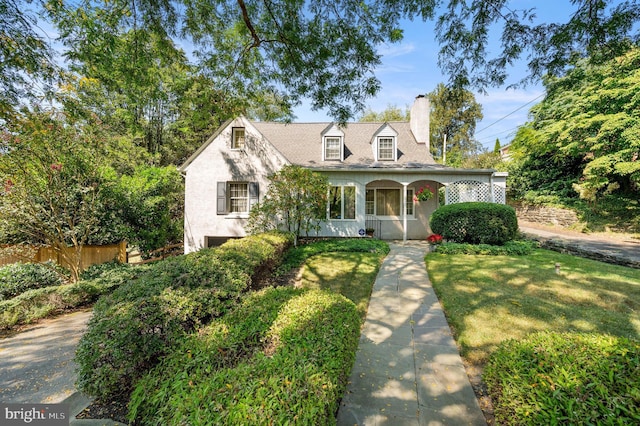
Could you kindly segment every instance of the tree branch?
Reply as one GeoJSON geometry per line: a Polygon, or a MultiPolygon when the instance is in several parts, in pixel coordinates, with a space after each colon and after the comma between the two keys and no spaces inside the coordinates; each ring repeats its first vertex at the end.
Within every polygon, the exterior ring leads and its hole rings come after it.
{"type": "Polygon", "coordinates": [[[250,32],[253,40],[253,44],[249,48],[259,47],[261,45],[262,41],[258,35],[249,17],[247,9],[244,0],[237,0],[239,6],[240,6],[242,13],[242,17],[245,24],[247,28],[250,32]]]}

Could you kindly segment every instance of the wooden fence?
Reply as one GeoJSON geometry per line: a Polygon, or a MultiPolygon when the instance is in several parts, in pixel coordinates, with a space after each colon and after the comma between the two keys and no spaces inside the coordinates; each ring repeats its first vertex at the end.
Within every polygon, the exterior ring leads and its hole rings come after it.
{"type": "Polygon", "coordinates": [[[183,254],[183,243],[177,243],[160,248],[153,251],[149,252],[149,258],[143,260],[142,257],[138,256],[134,259],[130,259],[128,263],[135,264],[144,264],[166,259],[166,258],[183,254]]]}
{"type": "MultiPolygon", "coordinates": [[[[50,247],[20,246],[2,246],[0,250],[0,266],[19,262],[26,263],[28,262],[37,263],[49,261],[53,261],[65,267],[66,263],[60,254],[50,247]]],[[[117,244],[96,246],[90,245],[86,245],[82,247],[81,264],[80,270],[83,270],[92,265],[104,263],[116,259],[120,262],[127,263],[127,244],[125,240],[117,244]]],[[[72,246],[66,250],[74,250],[72,246]]]]}

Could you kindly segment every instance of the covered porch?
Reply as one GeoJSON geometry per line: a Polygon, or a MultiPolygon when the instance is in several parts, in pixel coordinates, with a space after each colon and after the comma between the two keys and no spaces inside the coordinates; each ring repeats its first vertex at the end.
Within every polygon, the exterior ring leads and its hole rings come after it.
{"type": "Polygon", "coordinates": [[[438,168],[434,170],[390,170],[386,169],[354,172],[342,171],[328,174],[330,183],[337,192],[341,191],[342,212],[353,212],[348,215],[333,214],[334,207],[329,207],[329,220],[322,226],[321,235],[326,236],[364,236],[373,232],[373,237],[388,240],[422,240],[432,234],[429,224],[430,215],[441,205],[472,201],[505,203],[506,181],[507,174],[484,169],[478,170],[438,168]],[[428,192],[433,195],[429,198],[420,195],[428,192]]]}

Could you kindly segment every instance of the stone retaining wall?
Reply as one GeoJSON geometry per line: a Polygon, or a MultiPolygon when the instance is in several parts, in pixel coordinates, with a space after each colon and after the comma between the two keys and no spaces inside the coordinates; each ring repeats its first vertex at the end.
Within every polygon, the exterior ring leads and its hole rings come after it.
{"type": "Polygon", "coordinates": [[[565,227],[569,227],[577,223],[578,219],[576,213],[571,210],[559,208],[540,206],[517,204],[510,204],[516,211],[518,219],[523,221],[548,225],[550,224],[565,227]]]}

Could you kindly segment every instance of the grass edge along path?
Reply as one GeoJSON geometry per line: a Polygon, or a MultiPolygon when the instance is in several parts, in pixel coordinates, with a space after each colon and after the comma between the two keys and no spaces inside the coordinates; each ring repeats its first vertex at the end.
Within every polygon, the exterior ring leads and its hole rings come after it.
{"type": "MultiPolygon", "coordinates": [[[[446,255],[431,253],[424,257],[431,281],[444,309],[467,366],[467,370],[476,390],[484,410],[493,418],[492,401],[487,399],[479,389],[486,391],[481,375],[488,359],[493,360],[497,347],[503,352],[505,344],[511,341],[525,342],[542,332],[569,335],[599,336],[603,338],[632,339],[632,346],[638,348],[638,337],[640,333],[640,271],[540,249],[527,256],[446,255]],[[555,264],[559,264],[559,273],[556,272],[555,264]]],[[[497,402],[495,414],[499,424],[527,424],[527,418],[505,420],[501,404],[509,404],[510,397],[497,402]]],[[[559,421],[563,417],[541,399],[535,402],[543,410],[552,411],[559,421]]],[[[503,385],[491,391],[494,402],[503,385]]],[[[516,386],[526,387],[528,383],[515,378],[516,386]]],[[[628,354],[638,362],[637,352],[628,354]]],[[[536,393],[525,389],[524,394],[532,396],[536,393]]],[[[560,365],[565,359],[557,359],[555,363],[560,365]]],[[[605,417],[612,413],[605,407],[605,417]]],[[[635,388],[640,389],[637,378],[635,388]]],[[[635,403],[640,406],[640,396],[635,403]]],[[[530,368],[538,368],[538,363],[530,368]]]]}

